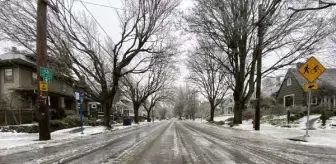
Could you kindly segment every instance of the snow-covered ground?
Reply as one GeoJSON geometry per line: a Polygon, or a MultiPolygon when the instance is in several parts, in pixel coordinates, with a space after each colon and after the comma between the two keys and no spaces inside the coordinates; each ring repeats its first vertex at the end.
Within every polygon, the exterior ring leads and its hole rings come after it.
{"type": "MultiPolygon", "coordinates": [[[[299,124],[300,126],[292,128],[288,128],[270,125],[271,124],[261,124],[260,131],[254,131],[253,127],[252,120],[247,121],[243,121],[243,124],[236,126],[232,128],[237,129],[249,131],[255,133],[259,133],[270,136],[271,137],[278,138],[282,139],[297,138],[299,137],[308,141],[309,142],[305,142],[302,144],[322,145],[336,147],[336,128],[332,129],[331,128],[327,129],[319,129],[317,124],[316,122],[311,126],[317,128],[314,130],[309,130],[309,136],[311,137],[303,137],[306,133],[306,123],[308,118],[304,117],[300,119],[299,120],[299,124]]],[[[309,119],[309,120],[313,119],[317,119],[320,115],[311,115],[309,119]]],[[[329,122],[333,122],[336,118],[333,117],[329,122]]]]}
{"type": "Polygon", "coordinates": [[[226,115],[222,116],[216,116],[214,117],[214,121],[224,121],[234,116],[232,115],[226,115]]]}
{"type": "Polygon", "coordinates": [[[327,121],[326,119],[326,126],[322,126],[322,122],[320,119],[316,122],[318,123],[317,127],[321,129],[332,130],[336,130],[336,116],[332,116],[334,117],[330,117],[327,121]]]}
{"type": "MultiPolygon", "coordinates": [[[[77,127],[68,129],[59,130],[51,133],[51,140],[45,141],[38,141],[39,135],[38,133],[22,133],[4,132],[0,132],[0,149],[8,149],[23,146],[35,144],[39,144],[40,146],[44,146],[47,144],[57,144],[65,140],[75,139],[77,137],[81,137],[98,134],[104,133],[110,131],[105,128],[106,127],[100,126],[93,127],[91,126],[84,126],[84,130],[82,135],[81,131],[81,127],[77,127]]],[[[118,130],[129,128],[134,128],[148,124],[150,124],[146,122],[141,122],[138,124],[133,124],[130,126],[122,126],[122,124],[116,124],[111,131],[118,130]]]]}
{"type": "Polygon", "coordinates": [[[107,131],[105,127],[101,126],[94,127],[88,126],[84,126],[84,130],[82,135],[81,132],[81,128],[76,127],[74,128],[59,130],[51,133],[51,136],[52,140],[48,141],[38,141],[39,135],[38,133],[20,133],[4,132],[0,133],[0,149],[7,149],[15,147],[28,145],[38,143],[45,143],[58,141],[78,137],[97,134],[107,131]]]}

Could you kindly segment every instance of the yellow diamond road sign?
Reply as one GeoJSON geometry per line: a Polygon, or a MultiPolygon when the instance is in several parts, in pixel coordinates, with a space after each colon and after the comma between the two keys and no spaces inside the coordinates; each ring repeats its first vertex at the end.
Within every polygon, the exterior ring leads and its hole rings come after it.
{"type": "Polygon", "coordinates": [[[48,92],[46,91],[48,91],[48,84],[46,82],[42,81],[40,81],[39,85],[40,83],[40,91],[48,92]]]}
{"type": "Polygon", "coordinates": [[[317,90],[318,88],[318,87],[317,83],[313,82],[315,83],[308,83],[304,84],[304,89],[307,90],[317,90]]]}
{"type": "Polygon", "coordinates": [[[318,78],[321,74],[325,72],[326,68],[314,57],[312,56],[299,68],[299,72],[310,82],[312,82],[318,78]]]}

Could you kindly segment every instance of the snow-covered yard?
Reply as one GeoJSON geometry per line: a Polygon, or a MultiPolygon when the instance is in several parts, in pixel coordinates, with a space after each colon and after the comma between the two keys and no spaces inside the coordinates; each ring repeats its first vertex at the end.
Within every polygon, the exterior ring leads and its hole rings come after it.
{"type": "Polygon", "coordinates": [[[82,135],[81,133],[81,129],[82,128],[78,127],[67,129],[59,130],[51,133],[51,137],[52,139],[48,141],[38,141],[39,135],[38,133],[22,133],[4,132],[0,133],[0,149],[7,149],[15,147],[29,145],[33,144],[54,143],[61,140],[70,139],[77,137],[92,135],[102,133],[107,131],[105,127],[101,126],[94,127],[88,126],[84,126],[84,130],[82,135]]]}
{"type": "MultiPolygon", "coordinates": [[[[81,128],[79,127],[72,128],[60,130],[51,133],[51,140],[45,141],[38,141],[39,135],[38,133],[22,133],[4,132],[0,132],[0,150],[3,149],[9,149],[21,146],[23,146],[35,144],[39,145],[41,147],[48,145],[60,144],[64,141],[69,141],[86,136],[99,134],[104,133],[109,131],[103,126],[94,126],[96,127],[88,126],[84,126],[84,130],[82,135],[81,130],[81,128]]],[[[122,124],[117,124],[113,125],[113,127],[112,131],[117,130],[119,130],[129,128],[136,128],[140,126],[143,126],[150,123],[145,122],[141,122],[138,124],[133,124],[130,126],[122,126],[122,124]]],[[[30,125],[25,125],[28,126],[30,125]]]]}
{"type": "MultiPolygon", "coordinates": [[[[332,128],[322,129],[318,128],[318,125],[316,120],[312,126],[312,127],[317,129],[313,130],[309,130],[309,136],[311,137],[303,137],[306,133],[306,123],[308,118],[304,117],[300,119],[299,120],[299,126],[288,128],[279,126],[275,126],[268,124],[261,124],[260,131],[255,131],[253,128],[252,120],[247,121],[243,121],[243,124],[236,126],[235,126],[231,128],[237,129],[244,130],[255,133],[259,133],[270,136],[271,137],[282,139],[297,138],[304,139],[309,142],[302,142],[302,144],[306,144],[321,145],[336,147],[336,128],[332,128]]],[[[320,116],[318,115],[311,115],[309,119],[309,120],[316,119],[320,116]]],[[[333,117],[329,122],[329,123],[336,122],[336,117],[333,117]]],[[[228,128],[228,125],[224,125],[227,126],[228,128]]]]}

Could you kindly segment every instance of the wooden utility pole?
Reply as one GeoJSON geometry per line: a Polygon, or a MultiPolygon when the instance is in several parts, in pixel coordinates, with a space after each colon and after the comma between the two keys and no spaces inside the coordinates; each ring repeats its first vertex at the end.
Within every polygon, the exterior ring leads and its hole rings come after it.
{"type": "Polygon", "coordinates": [[[39,140],[47,140],[51,139],[50,135],[49,118],[49,111],[47,103],[48,97],[47,92],[42,92],[40,86],[40,81],[43,81],[40,70],[41,66],[46,66],[47,62],[47,11],[48,1],[44,0],[38,0],[37,9],[37,29],[36,50],[37,54],[36,58],[37,58],[36,64],[37,76],[38,81],[37,84],[37,89],[38,93],[37,97],[38,105],[37,117],[39,124],[39,140]]]}
{"type": "Polygon", "coordinates": [[[260,130],[260,118],[261,90],[261,86],[262,60],[262,46],[264,37],[265,25],[265,11],[262,6],[263,5],[259,5],[258,8],[259,21],[257,25],[258,27],[258,36],[257,55],[257,62],[256,89],[256,98],[255,117],[254,123],[255,125],[255,130],[260,130]]]}

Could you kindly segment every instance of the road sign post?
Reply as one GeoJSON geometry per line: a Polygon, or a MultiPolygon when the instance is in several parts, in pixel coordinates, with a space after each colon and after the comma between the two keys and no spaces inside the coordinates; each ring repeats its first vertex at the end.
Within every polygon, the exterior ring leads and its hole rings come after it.
{"type": "Polygon", "coordinates": [[[84,132],[83,123],[83,112],[82,105],[84,98],[84,91],[80,90],[79,93],[79,107],[80,115],[81,129],[81,134],[85,134],[84,133],[83,130],[84,132]]]}
{"type": "Polygon", "coordinates": [[[307,117],[306,130],[306,134],[303,136],[308,137],[309,137],[308,131],[309,125],[309,119],[311,104],[311,90],[309,90],[308,93],[308,104],[307,117]]]}
{"type": "Polygon", "coordinates": [[[324,73],[326,69],[316,58],[312,56],[299,68],[299,71],[303,77],[304,77],[311,83],[304,84],[304,89],[307,90],[308,90],[307,111],[307,115],[306,132],[305,137],[309,137],[309,119],[311,104],[311,94],[312,90],[317,90],[318,88],[318,86],[316,82],[315,81],[320,75],[324,73]]]}

